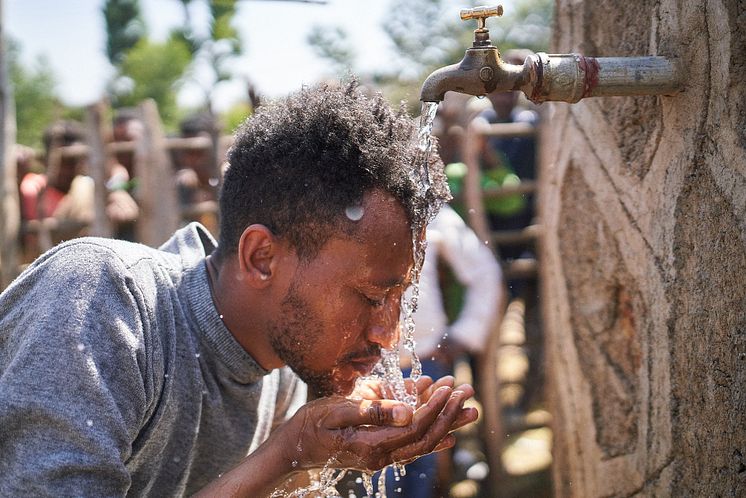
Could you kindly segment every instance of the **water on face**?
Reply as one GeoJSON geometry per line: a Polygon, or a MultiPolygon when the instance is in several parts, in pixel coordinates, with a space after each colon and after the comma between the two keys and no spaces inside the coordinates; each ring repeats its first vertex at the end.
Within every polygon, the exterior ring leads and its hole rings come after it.
{"type": "MultiPolygon", "coordinates": [[[[402,344],[411,357],[411,371],[410,378],[415,382],[422,374],[421,363],[415,351],[416,343],[414,337],[415,326],[414,315],[418,305],[419,293],[419,280],[425,256],[426,242],[421,234],[415,227],[412,236],[414,262],[412,272],[411,292],[402,296],[401,306],[402,314],[402,344]]],[[[403,402],[416,407],[418,395],[414,386],[412,394],[407,391],[400,363],[400,350],[398,345],[393,349],[384,349],[380,360],[373,370],[371,377],[382,380],[387,397],[403,402]]],[[[417,167],[412,169],[411,178],[419,187],[418,195],[425,196],[430,188],[429,157],[431,146],[431,133],[438,106],[438,102],[423,102],[418,136],[419,156],[416,161],[417,167]]],[[[326,498],[340,498],[339,492],[334,488],[347,471],[333,468],[336,458],[332,457],[321,471],[318,478],[313,480],[309,486],[288,493],[277,490],[272,494],[272,498],[301,498],[313,496],[322,496],[326,498]]],[[[386,498],[385,479],[387,467],[381,471],[378,483],[378,492],[374,493],[372,474],[362,472],[362,483],[369,497],[386,498]]],[[[392,467],[397,481],[407,473],[404,464],[394,463],[392,467]]],[[[441,206],[431,205],[426,217],[428,221],[432,220],[441,206]]],[[[345,214],[352,219],[357,216],[358,212],[350,213],[349,207],[345,214]]]]}

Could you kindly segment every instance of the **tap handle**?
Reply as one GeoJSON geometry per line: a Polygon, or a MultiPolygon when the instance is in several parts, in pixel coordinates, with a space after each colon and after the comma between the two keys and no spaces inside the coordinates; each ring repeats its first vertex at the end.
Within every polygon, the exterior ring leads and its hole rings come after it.
{"type": "Polygon", "coordinates": [[[481,31],[485,30],[486,19],[490,17],[503,15],[503,8],[501,4],[494,7],[481,6],[469,9],[464,9],[460,11],[460,16],[461,20],[477,19],[477,31],[481,31]]]}

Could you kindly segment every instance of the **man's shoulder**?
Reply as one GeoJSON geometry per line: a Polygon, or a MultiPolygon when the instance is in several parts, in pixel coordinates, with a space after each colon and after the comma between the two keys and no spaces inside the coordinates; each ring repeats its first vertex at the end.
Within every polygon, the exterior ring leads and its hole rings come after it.
{"type": "Polygon", "coordinates": [[[35,261],[31,267],[49,265],[57,267],[67,268],[73,275],[77,275],[90,273],[123,272],[131,271],[134,267],[150,263],[160,266],[172,266],[179,262],[176,258],[168,254],[141,244],[121,240],[91,237],[83,237],[64,242],[47,252],[35,261]]]}
{"type": "Polygon", "coordinates": [[[37,295],[53,293],[76,294],[94,286],[101,292],[106,292],[109,296],[113,292],[136,293],[140,295],[150,294],[148,288],[154,289],[161,285],[172,286],[180,274],[180,261],[178,256],[170,254],[139,244],[118,240],[90,237],[84,237],[62,243],[37,258],[11,285],[7,290],[18,288],[37,295]]]}

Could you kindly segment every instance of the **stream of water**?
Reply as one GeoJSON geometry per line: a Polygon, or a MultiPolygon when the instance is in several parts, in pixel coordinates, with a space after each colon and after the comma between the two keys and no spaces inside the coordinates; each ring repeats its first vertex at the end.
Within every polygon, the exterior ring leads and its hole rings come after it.
{"type": "MultiPolygon", "coordinates": [[[[411,371],[410,378],[415,381],[422,375],[421,363],[415,351],[416,343],[414,337],[415,324],[414,315],[418,305],[419,295],[419,280],[425,256],[426,242],[417,230],[413,230],[412,238],[414,262],[412,276],[411,292],[403,294],[401,303],[402,317],[402,334],[401,343],[411,358],[411,371]]],[[[438,102],[423,102],[418,135],[419,156],[416,161],[417,167],[412,169],[411,178],[419,187],[417,195],[426,196],[431,184],[429,168],[429,156],[432,144],[431,135],[438,102]]],[[[400,364],[400,350],[398,344],[394,349],[382,351],[382,357],[370,376],[381,379],[389,396],[397,400],[415,407],[418,399],[417,391],[408,394],[400,364]]],[[[304,498],[309,497],[341,498],[336,486],[348,471],[334,468],[335,459],[331,458],[316,478],[306,487],[288,493],[277,489],[270,498],[304,498]]],[[[385,478],[387,468],[381,471],[378,483],[378,492],[374,491],[372,475],[363,472],[361,481],[369,497],[386,498],[385,478]]],[[[395,480],[407,473],[403,464],[393,464],[395,480]]],[[[431,205],[426,220],[431,221],[439,209],[440,205],[431,205]]]]}

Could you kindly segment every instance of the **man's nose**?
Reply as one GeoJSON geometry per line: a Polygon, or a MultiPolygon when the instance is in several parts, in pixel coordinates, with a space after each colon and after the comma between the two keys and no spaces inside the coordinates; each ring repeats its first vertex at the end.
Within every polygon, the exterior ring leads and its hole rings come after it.
{"type": "Polygon", "coordinates": [[[392,325],[394,326],[390,326],[379,324],[373,324],[368,327],[367,340],[372,343],[376,344],[385,349],[392,349],[399,343],[400,329],[398,322],[392,325]]]}

